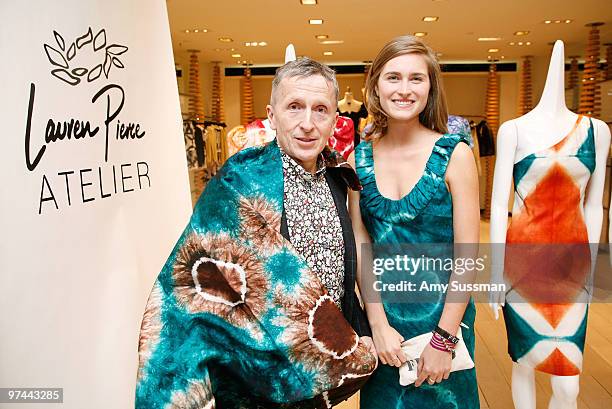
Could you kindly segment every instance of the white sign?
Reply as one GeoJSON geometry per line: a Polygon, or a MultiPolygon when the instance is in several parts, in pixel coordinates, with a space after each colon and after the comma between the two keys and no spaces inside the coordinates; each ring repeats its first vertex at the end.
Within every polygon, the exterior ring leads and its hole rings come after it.
{"type": "MultiPolygon", "coordinates": [[[[166,6],[164,0],[40,0],[23,2],[5,1],[0,2],[0,121],[3,130],[0,140],[0,232],[0,388],[63,388],[63,408],[132,408],[134,404],[139,326],[150,288],[189,217],[191,208],[180,111],[166,6]]],[[[20,408],[40,406],[23,403],[20,408]]]]}

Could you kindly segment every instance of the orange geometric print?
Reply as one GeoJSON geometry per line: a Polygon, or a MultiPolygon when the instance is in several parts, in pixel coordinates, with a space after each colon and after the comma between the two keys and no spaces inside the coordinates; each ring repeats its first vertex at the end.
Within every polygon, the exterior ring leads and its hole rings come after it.
{"type": "Polygon", "coordinates": [[[535,367],[535,369],[542,372],[560,376],[571,376],[580,374],[580,370],[556,347],[553,352],[543,361],[535,367]]]}
{"type": "Polygon", "coordinates": [[[589,241],[586,228],[580,208],[581,200],[580,189],[562,165],[555,163],[530,194],[526,198],[520,213],[513,218],[507,233],[507,243],[585,243],[589,241]]]}
{"type": "Polygon", "coordinates": [[[568,303],[560,304],[553,304],[535,303],[530,304],[540,313],[553,328],[556,328],[565,315],[567,311],[573,304],[568,303]]]}
{"type": "Polygon", "coordinates": [[[586,228],[580,208],[581,194],[573,179],[561,164],[555,163],[530,194],[526,198],[520,213],[514,216],[508,230],[505,263],[505,277],[509,284],[530,303],[539,304],[557,304],[544,308],[535,306],[552,326],[556,327],[564,315],[568,307],[563,305],[574,301],[582,289],[590,269],[590,253],[586,228]]]}

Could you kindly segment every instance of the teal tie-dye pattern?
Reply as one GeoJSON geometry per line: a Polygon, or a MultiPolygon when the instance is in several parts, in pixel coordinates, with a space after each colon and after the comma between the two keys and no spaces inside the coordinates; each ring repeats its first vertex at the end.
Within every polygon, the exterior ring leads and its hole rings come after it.
{"type": "Polygon", "coordinates": [[[343,317],[316,276],[280,233],[283,193],[283,177],[279,147],[273,142],[264,147],[247,149],[231,157],[208,185],[197,204],[192,217],[155,282],[143,318],[139,347],[140,358],[136,391],[136,409],[173,408],[247,408],[259,406],[269,408],[314,408],[327,407],[349,397],[366,381],[376,365],[376,360],[343,317]]]}
{"type": "MultiPolygon", "coordinates": [[[[467,141],[461,135],[445,134],[435,144],[422,176],[411,191],[399,200],[392,200],[382,196],[377,187],[371,142],[361,143],[355,150],[356,170],[363,188],[360,197],[360,205],[363,222],[374,243],[391,245],[398,244],[453,243],[453,210],[452,199],[445,182],[446,169],[456,144],[467,141]]],[[[453,372],[447,380],[433,386],[425,384],[416,389],[413,385],[406,387],[399,386],[398,368],[381,364],[361,391],[361,407],[366,409],[411,408],[478,409],[479,403],[475,369],[453,372]]],[[[386,303],[383,301],[389,323],[406,339],[432,331],[438,323],[444,303],[443,296],[437,302],[419,303],[400,302],[386,303]]],[[[474,330],[475,306],[471,300],[461,321],[469,327],[461,329],[470,354],[474,357],[474,330]]],[[[432,281],[448,280],[448,274],[430,278],[432,281]]],[[[420,270],[416,275],[427,273],[420,270]]]]}

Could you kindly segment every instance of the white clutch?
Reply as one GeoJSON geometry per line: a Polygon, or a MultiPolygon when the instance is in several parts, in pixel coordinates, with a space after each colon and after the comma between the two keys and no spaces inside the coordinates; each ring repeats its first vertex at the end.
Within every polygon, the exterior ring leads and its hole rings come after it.
{"type": "MultiPolygon", "coordinates": [[[[418,362],[423,350],[429,343],[433,333],[428,332],[404,341],[401,345],[401,349],[408,359],[399,369],[400,378],[399,382],[401,386],[406,386],[415,382],[417,378],[417,372],[418,362]]],[[[455,350],[455,356],[452,361],[451,368],[451,372],[474,368],[474,363],[470,356],[462,336],[461,327],[456,336],[460,339],[455,350]]]]}

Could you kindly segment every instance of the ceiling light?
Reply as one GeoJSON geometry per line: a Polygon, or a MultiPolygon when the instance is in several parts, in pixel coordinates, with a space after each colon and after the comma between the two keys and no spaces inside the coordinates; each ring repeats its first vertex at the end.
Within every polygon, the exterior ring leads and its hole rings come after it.
{"type": "Polygon", "coordinates": [[[333,52],[330,51],[326,51],[322,53],[324,54],[322,55],[329,56],[333,55],[333,52]]]}
{"type": "Polygon", "coordinates": [[[556,20],[553,22],[557,24],[561,23],[561,20],[556,20]]]}
{"type": "Polygon", "coordinates": [[[317,0],[300,0],[301,4],[304,5],[315,5],[317,4],[317,0]]]}
{"type": "Polygon", "coordinates": [[[207,33],[208,31],[208,29],[201,29],[201,32],[207,33]]]}
{"type": "Polygon", "coordinates": [[[194,32],[197,33],[199,32],[199,29],[195,29],[194,32]]]}
{"type": "Polygon", "coordinates": [[[323,40],[328,38],[330,36],[326,35],[316,35],[315,38],[319,40],[323,40]]]}
{"type": "Polygon", "coordinates": [[[183,31],[186,33],[189,33],[191,31],[187,29],[183,31]]]}
{"type": "Polygon", "coordinates": [[[531,42],[526,42],[525,45],[531,45],[531,42]]]}
{"type": "Polygon", "coordinates": [[[245,46],[249,47],[251,45],[250,42],[248,42],[244,43],[245,46]]]}
{"type": "Polygon", "coordinates": [[[530,31],[518,31],[514,32],[514,35],[517,36],[521,36],[526,35],[530,33],[530,31]]]}
{"type": "Polygon", "coordinates": [[[267,42],[259,42],[259,44],[257,45],[262,46],[267,46],[267,42]]]}
{"type": "Polygon", "coordinates": [[[345,42],[342,40],[322,40],[324,41],[320,41],[320,44],[327,45],[342,44],[345,42]]]}
{"type": "Polygon", "coordinates": [[[502,39],[499,37],[481,37],[477,39],[479,40],[477,41],[498,41],[502,39]]]}
{"type": "Polygon", "coordinates": [[[423,37],[427,35],[427,32],[416,32],[415,31],[414,36],[419,37],[423,37]]]}
{"type": "Polygon", "coordinates": [[[323,24],[323,19],[310,19],[309,22],[309,24],[314,25],[319,25],[323,24]]]}
{"type": "Polygon", "coordinates": [[[571,19],[567,19],[563,22],[567,23],[571,23],[573,21],[571,19]]]}
{"type": "Polygon", "coordinates": [[[228,37],[219,37],[218,40],[222,42],[231,42],[234,40],[228,37]]]}
{"type": "Polygon", "coordinates": [[[240,58],[241,56],[241,54],[232,54],[231,56],[234,58],[240,58]]]}
{"type": "Polygon", "coordinates": [[[231,48],[232,49],[228,50],[232,52],[235,51],[235,48],[231,48]]]}
{"type": "Polygon", "coordinates": [[[509,44],[510,46],[514,46],[515,44],[515,42],[510,42],[509,44]]]}
{"type": "Polygon", "coordinates": [[[250,42],[251,46],[256,46],[259,44],[256,42],[251,42],[251,44],[250,42]]]}
{"type": "Polygon", "coordinates": [[[426,16],[421,19],[425,22],[434,22],[438,20],[440,18],[436,16],[426,16]]]}
{"type": "Polygon", "coordinates": [[[501,59],[505,59],[505,55],[504,57],[502,54],[501,59]]]}
{"type": "Polygon", "coordinates": [[[494,53],[499,52],[499,49],[495,48],[491,48],[487,51],[490,53],[494,53]]]}
{"type": "Polygon", "coordinates": [[[522,42],[518,42],[518,45],[521,46],[525,43],[522,42]]]}
{"type": "Polygon", "coordinates": [[[550,20],[546,20],[545,19],[544,24],[550,24],[553,22],[550,20]]]}

